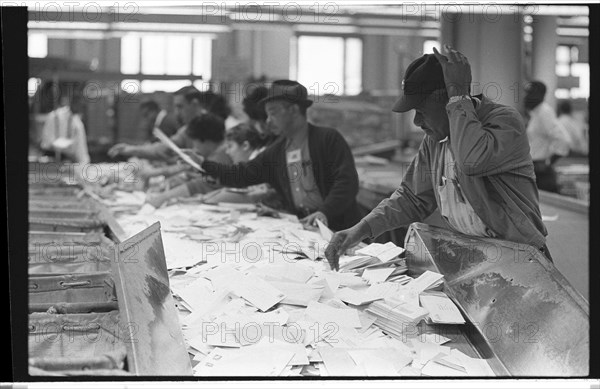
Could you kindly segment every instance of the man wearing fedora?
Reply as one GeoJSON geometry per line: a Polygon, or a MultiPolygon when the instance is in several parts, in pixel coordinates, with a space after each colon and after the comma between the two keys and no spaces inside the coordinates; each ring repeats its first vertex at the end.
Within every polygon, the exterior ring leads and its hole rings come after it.
{"type": "Polygon", "coordinates": [[[434,50],[434,54],[425,54],[409,65],[404,76],[402,95],[393,108],[396,113],[415,110],[414,123],[423,129],[426,135],[399,188],[353,227],[336,233],[332,238],[325,253],[332,269],[338,269],[340,255],[363,239],[376,237],[386,231],[423,220],[438,208],[448,227],[466,235],[498,238],[531,245],[539,249],[551,260],[545,243],[546,229],[542,221],[535,178],[528,140],[522,119],[516,109],[494,103],[484,96],[470,96],[471,72],[467,57],[445,44],[447,57],[434,50]]]}
{"type": "Polygon", "coordinates": [[[193,153],[189,155],[198,161],[208,174],[219,179],[223,185],[235,187],[244,187],[268,182],[281,196],[286,210],[299,216],[304,224],[314,226],[317,218],[334,230],[338,230],[350,227],[357,223],[361,217],[356,198],[358,191],[358,177],[352,153],[347,143],[340,133],[335,129],[316,126],[307,121],[306,112],[313,101],[307,98],[307,89],[296,81],[286,80],[274,81],[265,97],[260,102],[267,114],[267,126],[278,138],[273,144],[251,161],[234,165],[226,165],[206,160],[193,153]]]}

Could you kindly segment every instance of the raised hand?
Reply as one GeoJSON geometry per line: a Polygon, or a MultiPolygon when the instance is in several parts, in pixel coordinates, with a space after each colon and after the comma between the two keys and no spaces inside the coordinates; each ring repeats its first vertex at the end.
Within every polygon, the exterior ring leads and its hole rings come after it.
{"type": "Polygon", "coordinates": [[[446,44],[444,47],[447,57],[443,55],[434,47],[433,49],[435,57],[437,58],[441,65],[444,76],[448,97],[464,95],[469,94],[469,88],[472,80],[471,69],[470,65],[467,59],[463,54],[456,50],[451,46],[446,44]]]}

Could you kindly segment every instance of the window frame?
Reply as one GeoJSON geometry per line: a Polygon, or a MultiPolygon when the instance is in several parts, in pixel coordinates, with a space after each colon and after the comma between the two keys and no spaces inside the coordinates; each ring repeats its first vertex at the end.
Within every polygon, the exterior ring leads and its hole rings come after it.
{"type": "Polygon", "coordinates": [[[343,40],[343,56],[342,63],[343,73],[342,77],[343,81],[343,86],[340,96],[356,96],[363,93],[364,71],[364,36],[360,34],[352,34],[350,33],[346,34],[319,32],[297,32],[294,36],[295,42],[293,46],[295,51],[292,56],[295,63],[293,64],[294,74],[290,74],[290,78],[298,79],[299,69],[299,38],[305,36],[309,37],[342,38],[343,40]],[[347,39],[358,39],[361,43],[361,56],[360,89],[358,93],[351,95],[347,94],[347,39]]]}

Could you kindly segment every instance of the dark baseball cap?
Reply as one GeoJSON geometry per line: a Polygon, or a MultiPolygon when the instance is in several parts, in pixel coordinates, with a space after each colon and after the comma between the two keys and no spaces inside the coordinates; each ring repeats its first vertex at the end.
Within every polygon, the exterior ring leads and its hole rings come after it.
{"type": "Polygon", "coordinates": [[[406,112],[412,110],[428,96],[437,89],[445,89],[445,85],[443,73],[440,63],[433,54],[425,54],[411,63],[406,70],[404,78],[402,82],[402,94],[399,100],[397,100],[392,109],[395,112],[406,112]]]}

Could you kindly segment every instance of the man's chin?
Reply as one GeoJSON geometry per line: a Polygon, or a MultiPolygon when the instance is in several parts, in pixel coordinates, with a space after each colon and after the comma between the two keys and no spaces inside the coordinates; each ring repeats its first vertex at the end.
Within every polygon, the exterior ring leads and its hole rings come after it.
{"type": "Polygon", "coordinates": [[[433,139],[437,141],[441,141],[445,139],[448,136],[446,135],[441,136],[443,135],[434,132],[428,129],[427,130],[423,129],[422,129],[425,133],[427,135],[433,139]]]}

